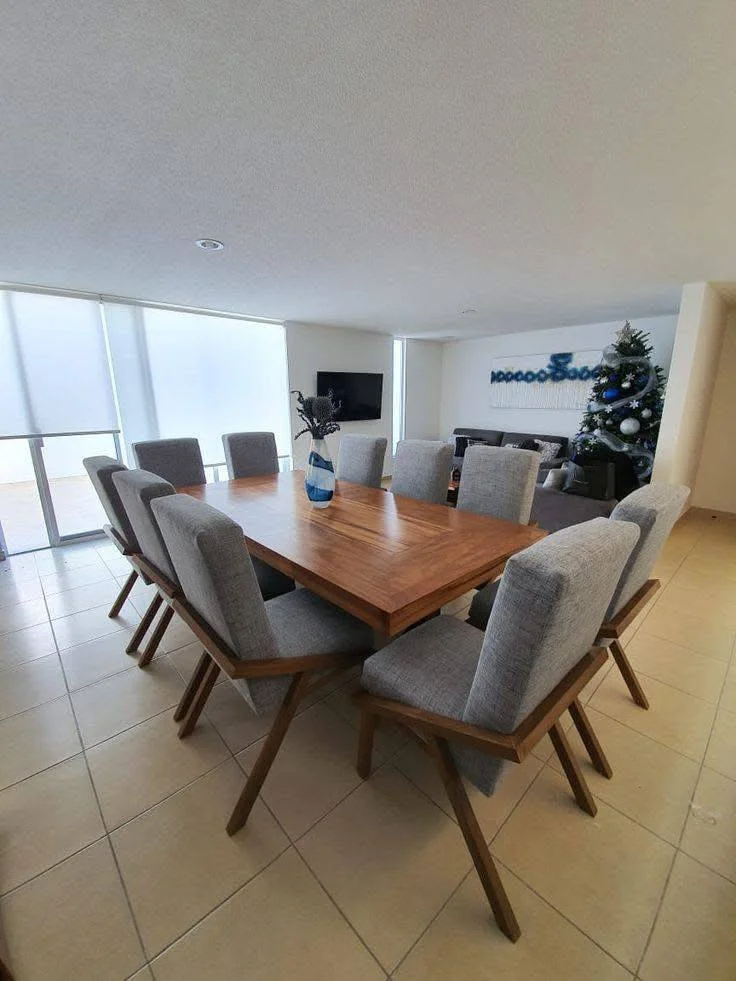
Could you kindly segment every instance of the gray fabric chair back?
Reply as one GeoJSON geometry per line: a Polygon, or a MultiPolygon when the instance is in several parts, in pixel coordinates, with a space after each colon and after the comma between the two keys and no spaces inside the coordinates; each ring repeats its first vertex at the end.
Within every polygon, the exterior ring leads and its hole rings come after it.
{"type": "Polygon", "coordinates": [[[373,437],[356,434],[346,434],[342,438],[340,443],[336,475],[338,479],[375,488],[380,488],[387,442],[386,437],[373,437]]]}
{"type": "MultiPolygon", "coordinates": [[[[618,580],[640,534],[635,524],[600,518],[559,531],[512,557],[507,563],[485,633],[479,661],[462,721],[510,734],[556,686],[592,646],[618,580]]],[[[473,750],[456,746],[452,749],[463,772],[486,795],[492,792],[504,763],[473,750]]]]}
{"type": "MultiPolygon", "coordinates": [[[[185,596],[189,603],[238,658],[245,660],[278,657],[278,650],[250,557],[244,542],[242,528],[228,517],[210,506],[184,495],[177,495],[154,501],[152,507],[185,596]]],[[[283,687],[284,682],[271,679],[238,681],[238,686],[256,711],[273,706],[273,685],[283,687]]]]}
{"type": "Polygon", "coordinates": [[[140,548],[135,534],[112,478],[113,474],[128,469],[119,461],[106,455],[84,458],[83,463],[112,528],[120,538],[130,553],[137,553],[140,548]]]}
{"type": "Polygon", "coordinates": [[[458,494],[457,505],[458,509],[471,511],[522,524],[528,524],[530,516],[541,455],[532,451],[510,448],[473,445],[466,450],[458,494]]]}
{"type": "Polygon", "coordinates": [[[175,585],[178,581],[176,574],[156,521],[151,510],[151,502],[161,497],[175,495],[176,491],[172,485],[155,474],[140,470],[127,470],[113,475],[113,481],[137,537],[141,555],[175,585]]]}
{"type": "Polygon", "coordinates": [[[207,483],[199,444],[197,438],[176,438],[139,442],[132,444],[134,455],[139,468],[151,472],[168,481],[176,488],[207,483]]]}
{"type": "Polygon", "coordinates": [[[606,620],[612,619],[643,585],[649,578],[656,561],[675,523],[682,513],[691,489],[681,485],[649,484],[638,489],[619,502],[610,516],[611,520],[632,522],[640,527],[640,535],[638,543],[625,567],[606,614],[606,620]]]}
{"type": "Polygon", "coordinates": [[[222,439],[229,478],[235,479],[279,473],[279,464],[276,443],[274,434],[269,432],[241,432],[222,435],[222,439]]]}
{"type": "Polygon", "coordinates": [[[453,458],[454,448],[452,444],[444,442],[421,440],[403,440],[398,443],[394,459],[391,492],[431,503],[442,504],[446,503],[453,458]]]}

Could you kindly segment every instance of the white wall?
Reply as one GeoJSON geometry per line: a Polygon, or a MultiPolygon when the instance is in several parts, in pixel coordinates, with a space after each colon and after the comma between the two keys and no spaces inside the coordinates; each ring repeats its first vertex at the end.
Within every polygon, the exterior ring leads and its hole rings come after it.
{"type": "Polygon", "coordinates": [[[440,414],[443,350],[443,345],[439,342],[411,339],[406,340],[405,388],[405,439],[440,439],[440,414]]]}
{"type": "MultiPolygon", "coordinates": [[[[337,460],[341,433],[357,433],[386,436],[388,443],[383,472],[391,473],[393,356],[392,351],[393,338],[389,335],[344,328],[325,327],[291,322],[286,324],[287,353],[290,390],[298,389],[307,394],[316,394],[317,372],[322,371],[383,372],[382,411],[380,420],[341,423],[341,431],[327,438],[333,461],[337,460]]],[[[309,435],[304,435],[293,444],[294,468],[305,468],[309,445],[309,435]]],[[[302,427],[294,409],[295,403],[293,395],[291,401],[292,435],[302,427]]]]}
{"type": "Polygon", "coordinates": [[[708,418],[703,441],[700,462],[691,503],[695,506],[711,509],[736,513],[736,455],[733,451],[734,425],[736,418],[736,310],[731,310],[728,314],[708,418]]]}
{"type": "MultiPolygon", "coordinates": [[[[446,437],[458,426],[569,436],[578,432],[583,410],[490,408],[490,379],[491,363],[494,357],[534,354],[546,354],[564,351],[600,350],[613,341],[616,330],[622,326],[621,321],[516,333],[448,343],[444,345],[441,406],[441,433],[446,437]]],[[[656,362],[667,372],[670,364],[677,317],[673,316],[633,319],[632,326],[646,331],[650,334],[656,362]]]]}
{"type": "Polygon", "coordinates": [[[720,293],[707,282],[686,284],[683,289],[665,405],[652,480],[658,482],[685,484],[694,490],[725,330],[726,304],[720,293]]]}

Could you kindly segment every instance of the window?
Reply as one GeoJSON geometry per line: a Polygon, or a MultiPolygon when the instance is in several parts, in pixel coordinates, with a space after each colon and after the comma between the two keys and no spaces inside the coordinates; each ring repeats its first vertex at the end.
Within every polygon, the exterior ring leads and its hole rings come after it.
{"type": "Polygon", "coordinates": [[[393,452],[395,453],[398,441],[404,438],[405,394],[405,369],[406,341],[402,338],[395,338],[393,342],[393,452]]]}

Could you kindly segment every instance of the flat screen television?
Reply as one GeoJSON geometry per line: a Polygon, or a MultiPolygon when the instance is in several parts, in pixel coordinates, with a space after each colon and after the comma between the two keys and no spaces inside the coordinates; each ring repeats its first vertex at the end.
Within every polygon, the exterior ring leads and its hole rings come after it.
{"type": "Polygon", "coordinates": [[[323,396],[331,392],[335,400],[341,404],[336,417],[337,421],[351,421],[381,419],[381,411],[383,375],[379,373],[333,372],[318,371],[317,376],[317,394],[323,396]]]}

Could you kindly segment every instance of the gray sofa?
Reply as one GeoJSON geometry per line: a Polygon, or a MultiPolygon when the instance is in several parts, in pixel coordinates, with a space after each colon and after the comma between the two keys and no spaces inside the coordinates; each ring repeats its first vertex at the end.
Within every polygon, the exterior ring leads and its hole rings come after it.
{"type": "MultiPolygon", "coordinates": [[[[560,436],[510,432],[460,427],[453,430],[453,436],[465,436],[471,439],[482,440],[490,445],[502,446],[521,442],[528,438],[560,443],[561,447],[557,459],[542,463],[539,470],[530,519],[548,532],[553,532],[598,517],[608,517],[618,503],[616,499],[600,500],[575,495],[542,486],[549,470],[559,468],[568,458],[569,438],[560,436]]],[[[454,457],[453,468],[462,471],[463,457],[454,457]]]]}

